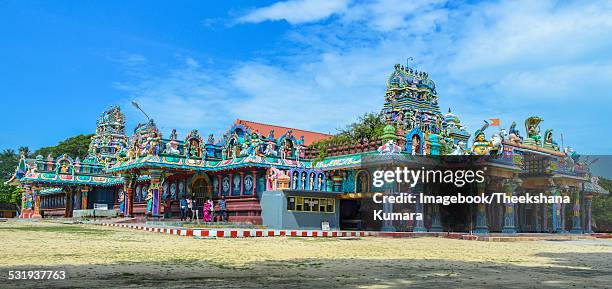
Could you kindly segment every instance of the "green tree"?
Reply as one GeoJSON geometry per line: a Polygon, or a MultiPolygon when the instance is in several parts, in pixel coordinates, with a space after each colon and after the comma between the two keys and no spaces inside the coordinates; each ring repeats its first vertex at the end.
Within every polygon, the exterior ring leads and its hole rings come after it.
{"type": "Polygon", "coordinates": [[[21,199],[22,189],[16,186],[3,184],[5,183],[4,182],[0,182],[0,203],[3,203],[14,204],[18,207],[21,207],[21,199]]]}
{"type": "MultiPolygon", "coordinates": [[[[612,195],[597,194],[593,197],[592,204],[592,215],[594,222],[597,231],[601,231],[612,232],[612,195]]],[[[603,188],[609,192],[612,192],[612,180],[600,178],[599,183],[603,188]]]]}
{"type": "Polygon", "coordinates": [[[60,142],[58,145],[49,147],[44,147],[37,150],[31,155],[36,156],[41,155],[46,158],[50,153],[54,158],[55,157],[65,154],[74,158],[78,157],[83,158],[87,156],[88,148],[92,138],[93,134],[88,134],[86,135],[78,135],[67,139],[60,142]]]}
{"type": "Polygon", "coordinates": [[[345,128],[339,129],[339,133],[327,139],[322,140],[312,144],[311,146],[319,150],[316,160],[320,160],[327,156],[327,148],[331,145],[337,145],[341,143],[356,143],[368,140],[378,139],[383,135],[383,130],[387,123],[385,121],[381,113],[366,113],[355,122],[346,126],[345,128]]]}
{"type": "Polygon", "coordinates": [[[7,181],[13,175],[18,164],[19,158],[18,154],[12,149],[4,149],[0,154],[0,182],[7,181]]]}

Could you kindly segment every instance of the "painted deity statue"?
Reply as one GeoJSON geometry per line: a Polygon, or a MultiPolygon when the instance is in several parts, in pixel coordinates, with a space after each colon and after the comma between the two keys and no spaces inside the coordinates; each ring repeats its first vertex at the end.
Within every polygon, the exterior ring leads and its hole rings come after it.
{"type": "Polygon", "coordinates": [[[250,156],[254,156],[258,154],[260,146],[261,146],[262,142],[257,133],[255,132],[254,131],[251,135],[249,142],[248,141],[247,154],[250,156]]]}
{"type": "Polygon", "coordinates": [[[477,155],[484,155],[488,154],[491,148],[491,144],[490,142],[486,140],[485,134],[484,132],[489,125],[487,121],[485,121],[485,123],[482,128],[477,130],[475,133],[475,139],[472,145],[472,149],[471,150],[472,154],[477,155]]]}
{"type": "Polygon", "coordinates": [[[527,133],[527,137],[524,141],[525,144],[534,145],[540,145],[541,143],[540,129],[539,125],[543,120],[542,118],[535,116],[534,116],[527,118],[525,121],[525,126],[527,133]]]}
{"type": "Polygon", "coordinates": [[[266,150],[265,148],[264,154],[267,156],[277,156],[278,154],[274,149],[274,143],[272,142],[268,142],[267,146],[266,144],[266,150]]]}
{"type": "Polygon", "coordinates": [[[386,125],[383,129],[382,141],[385,143],[377,149],[378,153],[385,155],[390,155],[399,154],[401,151],[401,147],[396,144],[395,141],[397,137],[395,128],[391,125],[386,125]]]}
{"type": "Polygon", "coordinates": [[[128,158],[128,151],[123,143],[116,143],[115,148],[115,157],[119,162],[126,161],[128,158]]]}
{"type": "Polygon", "coordinates": [[[155,130],[151,129],[147,138],[147,143],[148,141],[147,148],[147,155],[159,155],[161,142],[161,138],[160,136],[155,130]]]}
{"type": "Polygon", "coordinates": [[[508,136],[510,141],[517,144],[522,143],[523,138],[520,136],[520,132],[517,128],[516,130],[516,122],[513,121],[510,127],[508,136]]]}
{"type": "Polygon", "coordinates": [[[553,139],[553,130],[551,129],[547,129],[544,134],[544,142],[543,147],[546,148],[558,151],[560,150],[558,145],[553,139]]]}
{"type": "Polygon", "coordinates": [[[153,202],[152,190],[149,189],[147,192],[146,198],[145,199],[147,203],[147,213],[151,213],[152,212],[153,202]]]}
{"type": "Polygon", "coordinates": [[[177,135],[176,129],[173,129],[170,135],[170,140],[166,143],[164,153],[167,154],[174,155],[178,155],[180,154],[180,150],[178,148],[178,144],[179,144],[177,140],[178,136],[177,135]]]}
{"type": "Polygon", "coordinates": [[[120,211],[120,212],[124,212],[125,205],[124,202],[124,196],[123,191],[120,191],[119,193],[118,200],[120,211]]]}
{"type": "Polygon", "coordinates": [[[292,141],[291,139],[287,137],[288,138],[283,139],[282,144],[280,149],[280,153],[281,159],[285,159],[292,154],[292,145],[293,147],[292,141]]]}
{"type": "Polygon", "coordinates": [[[494,155],[501,154],[503,150],[503,141],[505,137],[505,130],[501,130],[500,132],[494,133],[491,139],[490,143],[491,145],[490,154],[494,155]]]}

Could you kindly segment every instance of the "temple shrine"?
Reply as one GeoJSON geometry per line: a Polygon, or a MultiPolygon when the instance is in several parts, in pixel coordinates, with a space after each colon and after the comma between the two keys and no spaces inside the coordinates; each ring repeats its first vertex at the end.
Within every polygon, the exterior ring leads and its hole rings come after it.
{"type": "MultiPolygon", "coordinates": [[[[588,165],[569,147],[560,147],[554,140],[553,129],[548,129],[541,135],[540,126],[544,120],[536,116],[524,120],[525,134],[521,133],[516,123],[487,135],[488,122],[471,134],[450,109],[444,115],[439,106],[436,85],[428,74],[397,64],[388,78],[382,114],[387,124],[381,139],[367,139],[356,142],[315,146],[317,142],[327,139],[333,135],[237,119],[219,139],[211,134],[204,138],[196,128],[183,137],[175,131],[160,131],[153,119],[137,125],[129,137],[126,133],[125,118],[119,107],[112,107],[99,116],[86,159],[70,156],[38,156],[34,159],[21,158],[14,178],[24,188],[21,218],[52,217],[144,217],[160,220],[165,212],[161,202],[192,196],[201,205],[205,200],[226,198],[230,222],[245,222],[280,229],[321,229],[321,222],[327,222],[332,229],[350,229],[424,232],[455,231],[473,231],[480,234],[495,232],[513,234],[518,232],[591,233],[591,197],[603,191],[589,171],[588,165]],[[423,214],[424,219],[409,223],[387,221],[376,226],[362,220],[373,209],[362,201],[378,189],[372,187],[371,173],[363,164],[368,157],[381,155],[420,156],[482,156],[487,168],[487,182],[473,187],[480,194],[503,193],[510,196],[539,193],[570,196],[572,204],[508,204],[474,205],[467,208],[443,208],[439,205],[419,204],[406,209],[423,214]],[[467,218],[460,218],[450,213],[452,209],[465,210],[467,218]]],[[[179,206],[173,206],[174,217],[178,215],[179,206]]],[[[387,206],[384,211],[394,210],[387,206]]]]}

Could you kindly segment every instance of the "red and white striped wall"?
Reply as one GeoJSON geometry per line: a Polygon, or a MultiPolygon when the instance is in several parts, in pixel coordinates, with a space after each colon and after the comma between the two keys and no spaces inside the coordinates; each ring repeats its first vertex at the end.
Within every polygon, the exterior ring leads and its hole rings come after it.
{"type": "Polygon", "coordinates": [[[100,223],[100,225],[127,228],[165,234],[184,236],[209,237],[214,238],[235,238],[258,237],[273,237],[277,236],[300,237],[356,237],[375,236],[377,232],[355,231],[332,231],[310,230],[277,230],[255,229],[196,229],[174,228],[152,227],[142,225],[132,224],[100,223]]]}

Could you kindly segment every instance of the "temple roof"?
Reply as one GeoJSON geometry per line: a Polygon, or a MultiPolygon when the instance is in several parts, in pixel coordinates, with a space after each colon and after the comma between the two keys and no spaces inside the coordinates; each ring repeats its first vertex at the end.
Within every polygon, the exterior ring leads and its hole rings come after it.
{"type": "Polygon", "coordinates": [[[251,130],[256,131],[260,133],[265,136],[272,130],[274,130],[274,136],[280,136],[285,134],[289,131],[292,131],[293,136],[297,138],[304,136],[304,145],[308,146],[309,145],[320,140],[332,137],[332,135],[328,134],[315,132],[304,130],[273,125],[266,124],[244,120],[237,119],[235,124],[239,124],[244,126],[251,130]]]}

